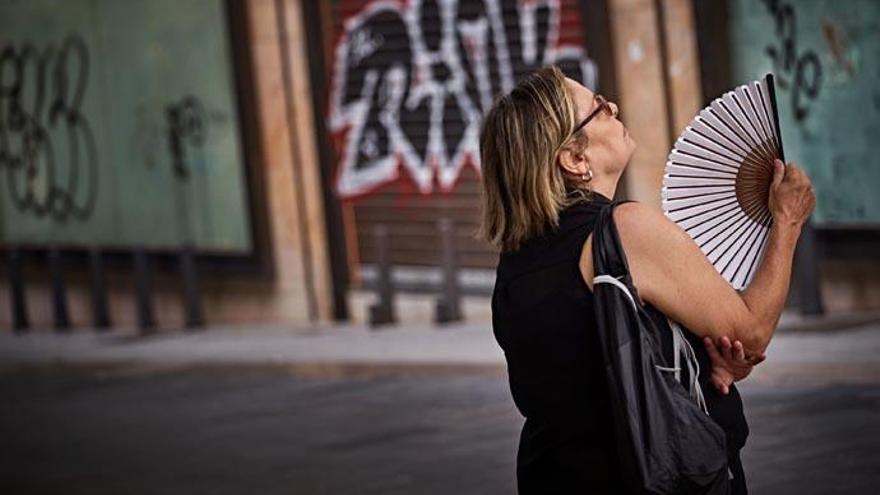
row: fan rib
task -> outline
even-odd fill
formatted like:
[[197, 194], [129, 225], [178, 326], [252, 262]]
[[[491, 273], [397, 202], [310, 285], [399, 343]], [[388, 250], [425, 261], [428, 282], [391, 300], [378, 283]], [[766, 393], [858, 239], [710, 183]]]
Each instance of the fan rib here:
[[[766, 160], [767, 156], [764, 156], [763, 150], [760, 149], [760, 144], [755, 141], [753, 136], [749, 132], [734, 112], [728, 106], [726, 102], [722, 100], [720, 103], [723, 108], [728, 112], [728, 114], [733, 120], [736, 124], [745, 134], [748, 139], [744, 139], [744, 141], [749, 142], [749, 140], [754, 147], [753, 149], [759, 150], [759, 154], [761, 154]], [[770, 160], [772, 161], [772, 157]]]
[[[735, 215], [737, 209], [732, 209], [734, 210], [730, 210], [723, 215], [725, 217], [721, 220], [718, 220], [715, 224], [707, 226], [704, 230], [697, 234], [692, 234], [695, 240], [710, 232], [714, 228], [724, 226], [729, 224], [729, 222], [735, 222], [737, 217]], [[718, 232], [712, 237], [700, 244], [701, 250], [704, 245], [713, 240], [720, 232]], [[688, 230], [689, 234], [691, 232]]]
[[[763, 110], [764, 115], [768, 123], [773, 122], [773, 120], [771, 117], [771, 111], [768, 109], [766, 100], [764, 96], [764, 89], [763, 84], [761, 90], [758, 94], [761, 100], [761, 106]], [[773, 129], [773, 145], [778, 151], [780, 147], [779, 142], [780, 139], [776, 132], [775, 128], [771, 128]]]
[[[699, 197], [708, 196], [727, 193], [727, 191], [721, 191], [717, 192], [712, 192], [696, 194], [688, 196], [682, 196], [674, 198], [669, 198], [669, 201], [678, 200], [690, 199]], [[728, 194], [727, 197], [735, 197], [735, 194]]]
[[[751, 225], [745, 229], [733, 240], [721, 254], [718, 259], [723, 258], [732, 247], [737, 245], [741, 246], [746, 242], [741, 239], [750, 239], [752, 235], [760, 226], [759, 224], [753, 221]], [[739, 252], [735, 252], [727, 261], [721, 271], [726, 272], [731, 263], [736, 259]], [[731, 277], [732, 280], [735, 277]]]
[[[757, 252], [752, 256], [752, 249], [756, 246], [760, 246], [758, 240], [764, 237], [768, 229], [760, 229], [757, 234], [751, 237], [751, 241], [745, 252], [744, 256], [741, 263], [738, 266], [732, 277], [732, 280], [736, 280], [736, 278], [742, 268], [746, 264], [752, 265], [754, 260], [757, 256]], [[743, 286], [749, 280], [751, 269], [749, 267], [744, 275], [744, 281]], [[763, 217], [761, 221], [765, 220]]]
[[[734, 199], [732, 200], [720, 205], [713, 209], [704, 210], [686, 217], [678, 218], [675, 221], [678, 223], [682, 223], [693, 218], [712, 212], [716, 213], [713, 219], [726, 213], [732, 208], [736, 208], [736, 200]], [[721, 211], [722, 208], [726, 208], [725, 210]], [[685, 229], [686, 231], [689, 229]]]
[[686, 143], [711, 153], [713, 153], [719, 156], [732, 161], [737, 162], [738, 161], [716, 151], [699, 144], [686, 138], [682, 138], [682, 141]]
[[[707, 110], [716, 120], [718, 122], [725, 127], [738, 138], [745, 145], [748, 141], [742, 137], [737, 130], [733, 128], [731, 124], [725, 119], [720, 111], [714, 107], [708, 107]], [[715, 101], [720, 106], [722, 103], [720, 99]]]
[[758, 244], [758, 248], [757, 252], [755, 256], [752, 260], [748, 270], [746, 276], [743, 286], [745, 286], [751, 281], [757, 261], [760, 257], [762, 251], [766, 245], [765, 241], [770, 229], [768, 228], [763, 231], [761, 240]]
[[761, 151], [766, 161], [769, 162], [776, 158], [777, 154], [772, 148], [768, 146], [769, 139], [764, 134], [764, 130], [762, 124], [761, 119], [744, 107], [740, 101], [741, 98], [736, 98], [735, 101], [750, 128], [752, 129], [754, 138], [758, 141], [757, 149]]
[[745, 153], [745, 155], [741, 155], [739, 151], [734, 150], [730, 148], [723, 143], [719, 142], [711, 137], [706, 135], [696, 128], [692, 128], [691, 131], [696, 134], [713, 143], [718, 145], [744, 159], [748, 156], [748, 150], [741, 147], [738, 143], [719, 133], [707, 122], [707, 127], [709, 127], [719, 135], [741, 149], [741, 151]]
[[[685, 229], [688, 233], [692, 235], [695, 239], [701, 237], [716, 227], [726, 224], [726, 222], [731, 221], [735, 216], [730, 214], [736, 212], [737, 205], [728, 203], [726, 203], [723, 210], [715, 211], [716, 215], [712, 218], [712, 222], [706, 221], [702, 222], [701, 224], [693, 225]], [[693, 230], [700, 226], [706, 226], [703, 230], [698, 233], [692, 233]]]
[[743, 210], [745, 214], [751, 218], [758, 219], [763, 215], [765, 211], [768, 211], [766, 205], [759, 199], [754, 198], [750, 200], [747, 204], [743, 205]]
[[[708, 158], [691, 152], [680, 148], [673, 149], [673, 153], [678, 153], [691, 158], [705, 161], [712, 164], [716, 164], [722, 166], [738, 171], [739, 167], [721, 162], [717, 161], [713, 161]], [[729, 158], [719, 155], [723, 158]], [[682, 141], [684, 142], [684, 138]]]
[[753, 213], [761, 211], [765, 208], [761, 201], [755, 198], [748, 198], [742, 206], [745, 213], [750, 214], [748, 213]]
[[723, 101], [722, 104], [734, 121], [749, 139], [752, 145], [756, 147], [760, 145], [760, 140], [756, 138], [753, 126], [751, 126], [749, 120], [742, 107], [734, 90], [730, 95], [730, 101]]
[[772, 133], [769, 133], [767, 128], [766, 123], [761, 115], [758, 111], [751, 93], [750, 89], [745, 90], [745, 96], [748, 102], [748, 105], [752, 114], [760, 125], [762, 138], [765, 144], [770, 141], [772, 137]]
[[754, 90], [760, 93], [761, 89], [759, 83], [754, 87], [750, 87], [746, 94], [749, 100], [750, 106], [752, 107], [753, 111], [760, 121], [764, 130], [765, 141], [772, 142], [773, 136], [773, 132], [769, 123], [766, 119], [764, 114], [760, 111], [753, 95]]
[[[740, 139], [742, 143], [747, 144], [749, 140], [743, 138], [736, 129], [735, 129], [725, 120], [723, 118], [718, 111], [712, 108], [709, 108], [709, 110], [723, 125]], [[723, 102], [718, 103], [723, 105]]]
[[[750, 218], [743, 216], [735, 223], [733, 231], [712, 248], [707, 254], [707, 256], [711, 256], [714, 252], [722, 246], [728, 246], [716, 260], [717, 261], [726, 253], [730, 246], [734, 245], [739, 238], [740, 234], [738, 232], [749, 225]], [[724, 231], [730, 230], [730, 226]]]
[[682, 178], [689, 179], [687, 178], [714, 180], [728, 182], [735, 182], [737, 178], [717, 177], [706, 176], [692, 175], [683, 175], [675, 173], [671, 173], [666, 176], [670, 178]]
[[700, 203], [688, 205], [682, 207], [669, 209], [667, 212], [670, 213], [687, 210], [696, 207], [707, 205], [716, 202], [732, 198], [736, 201], [735, 195], [728, 195]]
[[[757, 256], [758, 252], [753, 252], [753, 248], [761, 245], [758, 239], [762, 239], [767, 230], [767, 229], [760, 228], [760, 224], [756, 224], [756, 230], [750, 233], [747, 242], [749, 243], [746, 249], [739, 252], [743, 253], [735, 270], [731, 276], [731, 281], [736, 281], [739, 276], [742, 269], [748, 265], [752, 265], [751, 261]], [[743, 274], [743, 284], [741, 286], [750, 278], [750, 268], [746, 268], [747, 271]]]
[[756, 143], [758, 148], [766, 152], [763, 146], [764, 142], [762, 131], [755, 126], [754, 116], [749, 115], [747, 111], [743, 106], [739, 100], [739, 98], [734, 98], [734, 101], [739, 109], [742, 116], [743, 116], [746, 123], [752, 131], [750, 135]]
[[[714, 118], [708, 118], [709, 116], [702, 118], [699, 122], [707, 127], [717, 135], [738, 147], [744, 154], [737, 152], [737, 156], [744, 157], [750, 152], [741, 140], [733, 140], [728, 134], [721, 131], [712, 123], [713, 120], [722, 125], [726, 125], [723, 121], [715, 116], [711, 115]], [[705, 137], [714, 143], [716, 141], [707, 137]]]
[[[743, 215], [739, 216], [734, 215], [732, 219], [728, 219], [725, 224], [725, 228], [714, 233], [711, 237], [700, 244], [701, 249], [703, 249], [707, 256], [710, 256], [718, 246], [724, 244], [723, 239], [714, 247], [710, 250], [706, 251], [705, 247], [721, 234], [727, 234], [732, 227], [735, 231], [748, 217]], [[732, 212], [736, 214], [736, 211]]]
[[716, 188], [727, 187], [723, 184], [695, 184], [693, 185], [670, 185], [665, 187], [668, 189], [681, 189], [702, 188]]
[[673, 165], [707, 171], [720, 173], [727, 174], [731, 175], [735, 177], [738, 173], [731, 171], [714, 169], [697, 165], [690, 164], [674, 161], [667, 162]]
[[[729, 150], [741, 158], [737, 164], [750, 163], [756, 166], [760, 167], [761, 163], [756, 161], [753, 157], [753, 153], [748, 150], [740, 143], [736, 143], [717, 129], [706, 119], [700, 122], [704, 124], [717, 134], [723, 137], [732, 143], [733, 143], [745, 152], [745, 155], [740, 154], [732, 150]], [[708, 137], [703, 135], [693, 129], [695, 133], [702, 136], [708, 140], [713, 141]], [[716, 143], [720, 146], [724, 147], [725, 149], [729, 149], [721, 143]], [[740, 167], [736, 167], [738, 171]]]

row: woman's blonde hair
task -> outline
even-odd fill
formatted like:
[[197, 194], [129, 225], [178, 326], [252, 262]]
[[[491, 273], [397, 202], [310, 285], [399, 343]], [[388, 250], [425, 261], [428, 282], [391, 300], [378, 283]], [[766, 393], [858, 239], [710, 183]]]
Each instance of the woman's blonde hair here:
[[[556, 162], [557, 153], [568, 142], [576, 123], [576, 107], [566, 86], [564, 74], [556, 66], [538, 70], [522, 79], [510, 93], [499, 98], [484, 117], [480, 139], [480, 150], [482, 174], [482, 219], [479, 236], [503, 251], [517, 250], [529, 237], [543, 233], [547, 225], [558, 226], [559, 212], [573, 203], [590, 199], [590, 194], [566, 177]], [[578, 146], [586, 146], [585, 133], [581, 132], [576, 139]]]

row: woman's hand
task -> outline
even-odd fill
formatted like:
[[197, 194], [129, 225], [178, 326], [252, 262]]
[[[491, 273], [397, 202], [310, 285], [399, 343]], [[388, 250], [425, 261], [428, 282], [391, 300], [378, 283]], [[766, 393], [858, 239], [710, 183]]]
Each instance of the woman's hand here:
[[704, 345], [710, 358], [712, 366], [711, 380], [714, 386], [724, 395], [729, 394], [729, 386], [735, 381], [739, 381], [748, 376], [754, 366], [766, 359], [766, 355], [762, 354], [752, 358], [747, 358], [741, 342], [737, 340], [732, 345], [729, 338], [725, 336], [720, 338], [717, 346], [709, 336], [703, 338]]
[[800, 229], [815, 207], [816, 201], [810, 178], [802, 169], [792, 162], [785, 166], [782, 161], [777, 159], [774, 163], [774, 171], [768, 198], [768, 207], [773, 217], [773, 222], [796, 227]]

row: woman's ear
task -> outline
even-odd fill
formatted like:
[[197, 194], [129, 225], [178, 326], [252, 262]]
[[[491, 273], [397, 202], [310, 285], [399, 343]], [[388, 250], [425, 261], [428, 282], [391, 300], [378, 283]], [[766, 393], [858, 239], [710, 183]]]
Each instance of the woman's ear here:
[[567, 146], [560, 150], [557, 160], [563, 171], [572, 175], [579, 176], [586, 173], [588, 166], [585, 153], [576, 151], [570, 147]]

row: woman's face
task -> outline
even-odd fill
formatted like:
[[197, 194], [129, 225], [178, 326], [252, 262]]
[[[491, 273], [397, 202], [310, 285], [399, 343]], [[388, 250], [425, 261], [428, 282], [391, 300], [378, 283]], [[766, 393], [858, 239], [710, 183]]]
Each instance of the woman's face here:
[[[605, 176], [614, 175], [619, 177], [629, 161], [636, 144], [623, 124], [617, 117], [617, 104], [609, 102], [614, 115], [609, 115], [605, 112], [599, 112], [577, 133], [586, 133], [589, 142], [583, 152], [583, 160], [593, 173]], [[599, 102], [592, 91], [572, 79], [565, 78], [576, 107], [577, 122], [580, 122], [599, 107]]]

